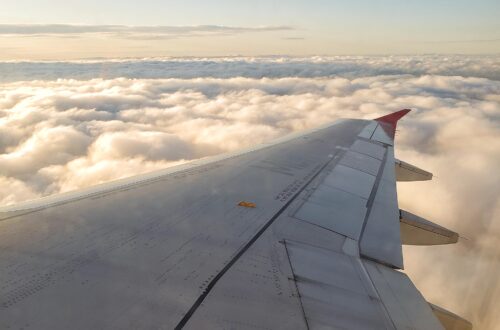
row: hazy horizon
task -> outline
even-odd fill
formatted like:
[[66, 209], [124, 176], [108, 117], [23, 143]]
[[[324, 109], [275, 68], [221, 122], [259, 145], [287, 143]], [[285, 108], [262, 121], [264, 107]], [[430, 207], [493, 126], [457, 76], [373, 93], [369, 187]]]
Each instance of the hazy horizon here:
[[402, 3], [396, 0], [373, 2], [368, 0], [344, 1], [330, 1], [318, 0], [306, 2], [295, 0], [284, 3], [276, 1], [239, 1], [217, 0], [209, 3], [199, 0], [188, 0], [181, 3], [170, 1], [144, 0], [139, 4], [131, 0], [125, 0], [117, 4], [112, 1], [17, 0], [4, 2], [0, 14], [0, 59], [67, 59], [101, 57], [111, 58], [124, 57], [167, 56], [292, 55], [296, 56], [325, 55], [426, 54], [500, 54], [500, 5], [497, 1], [485, 0], [472, 3], [466, 0], [451, 1], [445, 0]]

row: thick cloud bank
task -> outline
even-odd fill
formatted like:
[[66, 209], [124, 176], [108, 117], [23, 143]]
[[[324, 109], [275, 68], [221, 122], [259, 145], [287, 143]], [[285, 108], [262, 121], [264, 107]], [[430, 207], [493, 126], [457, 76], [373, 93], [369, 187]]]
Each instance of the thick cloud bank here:
[[[402, 121], [397, 138], [397, 156], [433, 172], [438, 177], [432, 182], [398, 184], [400, 206], [460, 232], [468, 238], [453, 246], [407, 248], [405, 252], [407, 270], [428, 299], [465, 316], [473, 321], [478, 329], [493, 329], [500, 320], [495, 312], [500, 302], [500, 173], [500, 81], [493, 80], [498, 76], [498, 58], [489, 57], [474, 64], [469, 58], [456, 57], [451, 64], [443, 58], [409, 57], [404, 60], [382, 59], [353, 59], [323, 62], [319, 59], [280, 62], [263, 59], [211, 62], [203, 61], [186, 70], [191, 60], [166, 61], [174, 73], [164, 75], [180, 78], [145, 79], [139, 69], [149, 64], [129, 68], [129, 78], [91, 79], [88, 75], [101, 76], [94, 71], [91, 63], [44, 63], [55, 69], [15, 71], [30, 63], [4, 63], [2, 67], [17, 73], [3, 78], [0, 88], [0, 202], [4, 205], [36, 197], [79, 188], [168, 166], [206, 156], [234, 150], [343, 117], [372, 118], [400, 108], [410, 107], [416, 110]], [[338, 65], [349, 65], [349, 74], [327, 73]], [[21, 75], [26, 80], [28, 73], [49, 80], [17, 81]], [[79, 79], [51, 79], [62, 72], [61, 76]], [[126, 65], [127, 61], [116, 61], [117, 65]], [[146, 75], [156, 70], [148, 67]]]
[[18, 61], [0, 62], [0, 81], [5, 82], [20, 80], [52, 80], [60, 78], [85, 80], [95, 78], [111, 79], [120, 77], [131, 78], [220, 78], [245, 77], [252, 78], [272, 78], [295, 77], [311, 78], [316, 77], [344, 77], [350, 79], [360, 77], [383, 75], [399, 75], [406, 74], [420, 76], [424, 74], [472, 77], [482, 77], [494, 80], [500, 80], [500, 56], [465, 56], [451, 55], [447, 56], [423, 55], [421, 56], [337, 56], [329, 57], [321, 56], [305, 58], [295, 57], [263, 57], [175, 58], [103, 60], [90, 60], [63, 62], [51, 61]]

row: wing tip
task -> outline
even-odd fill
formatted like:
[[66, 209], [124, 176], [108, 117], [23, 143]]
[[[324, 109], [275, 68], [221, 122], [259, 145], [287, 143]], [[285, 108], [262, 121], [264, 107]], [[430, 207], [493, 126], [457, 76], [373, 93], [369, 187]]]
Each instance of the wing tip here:
[[373, 119], [376, 121], [385, 123], [391, 125], [395, 130], [398, 121], [404, 116], [412, 110], [410, 109], [404, 109], [397, 111], [384, 116]]

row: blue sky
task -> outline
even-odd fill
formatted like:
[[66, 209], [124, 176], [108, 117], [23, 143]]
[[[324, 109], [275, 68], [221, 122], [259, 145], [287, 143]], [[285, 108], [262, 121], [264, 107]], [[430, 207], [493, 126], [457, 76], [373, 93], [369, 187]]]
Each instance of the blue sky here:
[[126, 0], [119, 1], [75, 0], [15, 0], [2, 3], [0, 13], [0, 23], [14, 26], [24, 24], [112, 25], [142, 26], [190, 26], [207, 25], [250, 28], [269, 27], [288, 27], [280, 31], [249, 31], [219, 34], [194, 33], [190, 35], [162, 37], [148, 38], [143, 34], [125, 40], [120, 36], [106, 34], [103, 42], [103, 35], [65, 35], [67, 50], [59, 49], [61, 35], [13, 36], [0, 32], [2, 59], [27, 55], [43, 57], [113, 56], [204, 55], [237, 55], [280, 54], [296, 55], [377, 54], [469, 53], [500, 53], [500, 1], [486, 0], [481, 1], [459, 0], [410, 1], [382, 0], [378, 1], [358, 0], [352, 1], [324, 0], [300, 1], [235, 1], [223, 0], [207, 1], [195, 0], [173, 1], [147, 0], [138, 1]]

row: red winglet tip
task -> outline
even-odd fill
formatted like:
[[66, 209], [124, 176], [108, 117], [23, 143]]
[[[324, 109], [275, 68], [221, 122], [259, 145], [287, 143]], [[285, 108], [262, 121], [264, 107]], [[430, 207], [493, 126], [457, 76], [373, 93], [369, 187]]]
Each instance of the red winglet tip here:
[[398, 111], [397, 111], [387, 115], [374, 119], [375, 120], [379, 122], [381, 122], [389, 124], [395, 129], [398, 121], [404, 116], [412, 110], [408, 109], [403, 109]]
[[409, 112], [412, 111], [409, 109], [404, 109], [397, 111], [387, 115], [377, 118], [373, 120], [377, 121], [382, 124], [382, 128], [386, 131], [387, 134], [394, 138], [397, 124], [398, 121]]

